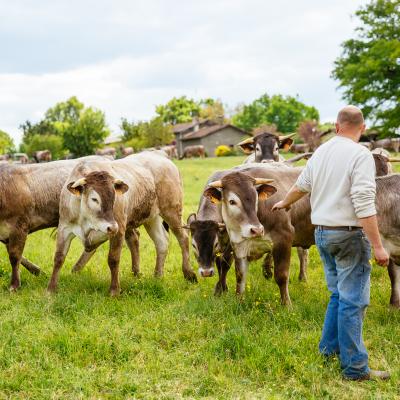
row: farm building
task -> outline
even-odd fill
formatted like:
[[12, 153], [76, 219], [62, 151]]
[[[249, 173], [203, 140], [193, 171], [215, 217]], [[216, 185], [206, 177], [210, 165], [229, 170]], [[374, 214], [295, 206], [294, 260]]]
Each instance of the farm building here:
[[183, 156], [183, 151], [187, 146], [198, 145], [203, 145], [208, 156], [213, 157], [215, 154], [215, 149], [220, 145], [234, 146], [250, 134], [237, 127], [230, 124], [219, 124], [210, 120], [199, 121], [195, 120], [193, 122], [178, 124], [174, 126], [173, 130], [176, 137], [176, 143], [179, 157]]

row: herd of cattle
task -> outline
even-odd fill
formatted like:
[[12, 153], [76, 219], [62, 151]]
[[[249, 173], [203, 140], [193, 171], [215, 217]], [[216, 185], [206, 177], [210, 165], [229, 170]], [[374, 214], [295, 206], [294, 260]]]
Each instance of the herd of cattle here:
[[[156, 248], [155, 276], [162, 276], [168, 248], [168, 234], [170, 230], [176, 237], [181, 248], [183, 276], [190, 281], [197, 281], [196, 274], [191, 268], [189, 258], [189, 231], [201, 277], [213, 277], [215, 264], [219, 277], [214, 293], [218, 295], [227, 290], [226, 276], [233, 261], [235, 266], [237, 295], [244, 292], [249, 261], [264, 257], [263, 270], [266, 278], [274, 277], [279, 287], [282, 304], [291, 304], [288, 285], [291, 248], [297, 247], [300, 260], [300, 279], [305, 280], [307, 276], [308, 249], [314, 244], [314, 227], [311, 223], [309, 195], [295, 204], [290, 211], [271, 211], [273, 204], [282, 199], [301, 173], [302, 167], [293, 167], [293, 162], [310, 154], [303, 154], [283, 162], [278, 150], [290, 148], [293, 143], [292, 135], [280, 137], [267, 132], [238, 144], [249, 157], [245, 163], [228, 170], [215, 172], [208, 180], [201, 196], [197, 213], [191, 214], [182, 226], [183, 193], [181, 176], [177, 168], [165, 151], [155, 150], [132, 154], [118, 160], [102, 155], [97, 155], [76, 159], [24, 165], [0, 164], [0, 240], [6, 245], [12, 270], [10, 290], [14, 291], [20, 287], [19, 264], [34, 274], [40, 274], [40, 268], [22, 256], [27, 235], [41, 229], [58, 226], [53, 272], [48, 287], [49, 292], [56, 291], [59, 272], [66, 258], [72, 239], [76, 236], [81, 240], [84, 250], [72, 269], [79, 272], [87, 263], [101, 244], [109, 240], [108, 264], [111, 274], [110, 295], [116, 295], [120, 292], [119, 275], [119, 262], [124, 240], [130, 250], [132, 272], [138, 276], [140, 269], [138, 227], [144, 226]], [[390, 255], [389, 274], [392, 288], [390, 303], [400, 309], [400, 174], [390, 174], [390, 162], [397, 161], [380, 149], [374, 153], [377, 175], [377, 194], [376, 201], [379, 227], [385, 247]]]

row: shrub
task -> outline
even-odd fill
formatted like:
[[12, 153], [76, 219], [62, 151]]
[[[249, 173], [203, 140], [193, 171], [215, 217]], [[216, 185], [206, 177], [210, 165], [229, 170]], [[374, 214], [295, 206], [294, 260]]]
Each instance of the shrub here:
[[226, 145], [219, 145], [215, 150], [215, 155], [218, 157], [231, 156], [236, 155], [234, 148], [232, 148]]

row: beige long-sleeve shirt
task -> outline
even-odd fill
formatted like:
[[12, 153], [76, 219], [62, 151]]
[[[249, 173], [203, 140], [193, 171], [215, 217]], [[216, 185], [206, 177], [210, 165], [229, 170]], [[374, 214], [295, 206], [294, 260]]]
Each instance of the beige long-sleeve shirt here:
[[336, 136], [318, 148], [297, 180], [296, 186], [302, 191], [311, 193], [312, 223], [316, 225], [335, 226], [360, 226], [359, 219], [376, 215], [375, 202], [376, 185], [375, 180], [375, 165], [373, 157], [369, 150], [348, 138], [341, 136]]

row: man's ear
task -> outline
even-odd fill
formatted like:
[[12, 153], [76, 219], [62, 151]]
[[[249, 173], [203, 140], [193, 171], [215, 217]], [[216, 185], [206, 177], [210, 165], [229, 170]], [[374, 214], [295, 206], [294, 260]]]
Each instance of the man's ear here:
[[75, 181], [68, 183], [67, 188], [73, 195], [80, 197], [83, 192], [84, 188], [84, 187], [86, 184], [86, 179], [84, 178], [82, 178]]
[[252, 137], [247, 139], [246, 139], [236, 145], [239, 146], [245, 154], [252, 154], [254, 151], [254, 138]]
[[282, 149], [287, 152], [291, 147], [293, 143], [293, 139], [291, 138], [284, 138], [280, 143], [279, 148]]
[[266, 200], [277, 192], [277, 190], [274, 186], [267, 184], [261, 184], [263, 185], [259, 185], [256, 189], [258, 193], [258, 196], [259, 200]]
[[121, 195], [128, 191], [129, 187], [128, 185], [121, 180], [119, 179], [115, 179], [114, 182], [114, 188], [117, 195]]
[[209, 198], [212, 203], [217, 204], [221, 201], [222, 197], [222, 195], [221, 190], [213, 187], [209, 187], [204, 191], [203, 195], [208, 198]]

